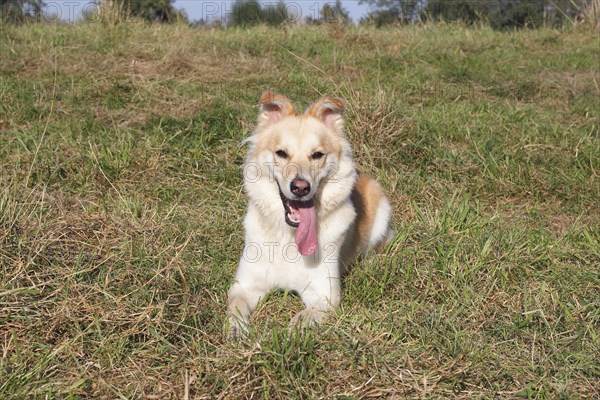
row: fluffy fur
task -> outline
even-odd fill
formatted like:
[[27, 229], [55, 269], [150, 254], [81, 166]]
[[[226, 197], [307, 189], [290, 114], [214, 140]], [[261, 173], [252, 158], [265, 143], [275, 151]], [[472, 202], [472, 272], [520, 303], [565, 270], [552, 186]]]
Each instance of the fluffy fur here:
[[[228, 310], [228, 323], [231, 336], [236, 337], [245, 333], [251, 312], [267, 293], [276, 289], [288, 289], [298, 293], [306, 307], [292, 319], [291, 324], [320, 322], [339, 305], [341, 298], [341, 277], [346, 268], [357, 256], [385, 242], [390, 236], [391, 207], [379, 184], [368, 176], [359, 174], [352, 159], [351, 146], [345, 137], [343, 116], [344, 101], [338, 98], [322, 97], [303, 114], [298, 114], [290, 99], [268, 91], [262, 94], [260, 102], [261, 108], [256, 129], [247, 140], [250, 146], [244, 167], [244, 185], [249, 201], [245, 222], [245, 245], [234, 282], [229, 291]], [[302, 255], [295, 235], [298, 228], [291, 226], [287, 219], [284, 203], [289, 200], [301, 204], [314, 204], [318, 245], [313, 255]], [[300, 197], [290, 184], [298, 179], [305, 184], [307, 193]]]

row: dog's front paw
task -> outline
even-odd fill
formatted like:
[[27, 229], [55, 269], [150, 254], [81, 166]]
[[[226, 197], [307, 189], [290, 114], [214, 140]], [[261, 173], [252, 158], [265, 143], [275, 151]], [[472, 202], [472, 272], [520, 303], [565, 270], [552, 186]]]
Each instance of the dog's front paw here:
[[247, 322], [240, 319], [240, 318], [230, 315], [227, 319], [225, 325], [225, 329], [228, 341], [234, 341], [242, 339], [248, 336], [248, 329]]
[[290, 321], [290, 326], [309, 327], [322, 322], [326, 319], [327, 315], [326, 311], [313, 308], [307, 308], [297, 313]]

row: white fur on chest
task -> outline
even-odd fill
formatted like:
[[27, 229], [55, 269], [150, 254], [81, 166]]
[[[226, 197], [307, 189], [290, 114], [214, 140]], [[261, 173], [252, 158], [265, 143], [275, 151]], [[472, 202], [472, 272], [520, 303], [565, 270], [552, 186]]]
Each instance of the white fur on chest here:
[[294, 238], [295, 230], [283, 222], [283, 209], [269, 213], [274, 215], [264, 215], [265, 208], [250, 203], [244, 223], [246, 234], [245, 245], [241, 256], [236, 278], [238, 282], [252, 282], [254, 287], [265, 292], [277, 289], [286, 289], [293, 290], [301, 294], [308, 289], [314, 290], [318, 287], [329, 286], [332, 280], [340, 281], [340, 264], [339, 259], [340, 249], [346, 234], [355, 217], [355, 212], [349, 201], [326, 218], [320, 219], [318, 228], [319, 246], [318, 250], [314, 255], [306, 256], [299, 254]]

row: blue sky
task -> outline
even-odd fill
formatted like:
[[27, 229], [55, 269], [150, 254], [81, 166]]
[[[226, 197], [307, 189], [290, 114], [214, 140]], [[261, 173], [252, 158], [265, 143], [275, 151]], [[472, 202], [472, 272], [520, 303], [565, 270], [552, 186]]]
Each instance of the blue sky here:
[[[175, 0], [174, 4], [175, 8], [184, 10], [191, 21], [202, 19], [210, 21], [220, 18], [224, 21], [228, 13], [231, 12], [234, 1], [230, 0]], [[73, 22], [80, 18], [83, 10], [92, 11], [96, 9], [96, 3], [92, 0], [45, 0], [46, 6], [43, 13], [44, 17], [51, 21], [55, 16], [59, 16], [61, 20]], [[292, 0], [290, 1], [285, 1], [289, 12], [299, 16], [303, 19], [308, 16], [319, 17], [319, 12], [326, 3], [334, 4], [335, 0], [326, 1], [306, 0]], [[359, 0], [351, 0], [349, 1], [342, 1], [342, 5], [349, 13], [353, 21], [357, 22], [368, 12], [369, 8], [367, 4], [359, 4]], [[261, 4], [277, 4], [277, 0], [262, 0]]]

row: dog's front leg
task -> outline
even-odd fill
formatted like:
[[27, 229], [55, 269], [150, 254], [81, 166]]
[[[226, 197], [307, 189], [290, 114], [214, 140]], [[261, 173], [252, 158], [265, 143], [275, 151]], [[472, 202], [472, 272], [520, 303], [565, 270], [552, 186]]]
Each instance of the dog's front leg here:
[[228, 293], [228, 315], [227, 319], [229, 339], [237, 339], [247, 335], [249, 319], [251, 313], [256, 307], [261, 298], [265, 296], [265, 292], [252, 288], [242, 286], [239, 282], [233, 284]]
[[297, 325], [304, 326], [310, 326], [324, 321], [331, 312], [335, 310], [339, 306], [341, 299], [341, 282], [337, 273], [336, 276], [329, 276], [325, 278], [316, 279], [312, 280], [308, 286], [304, 290], [300, 291], [300, 295], [305, 306], [305, 309], [296, 314], [290, 322], [291, 327]]

